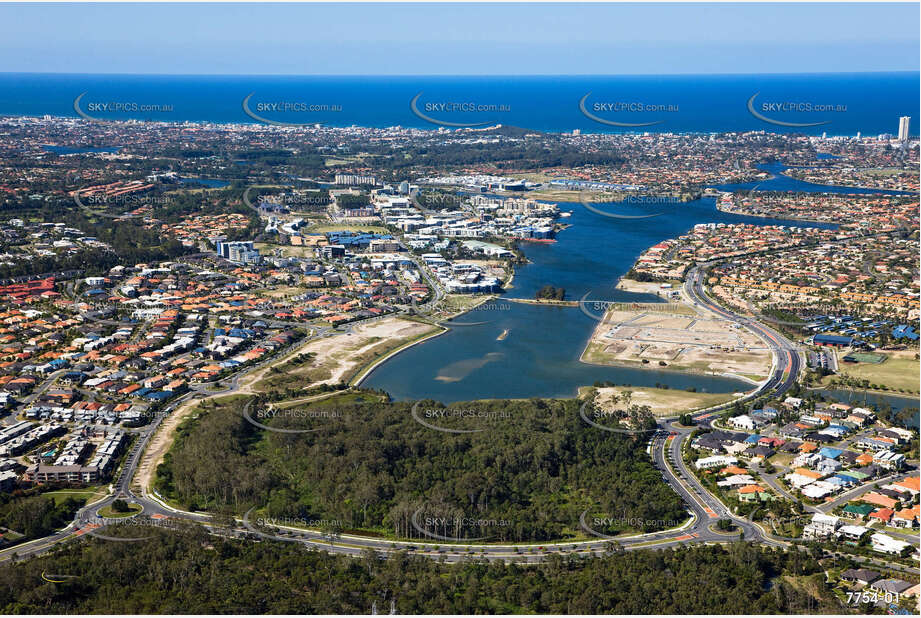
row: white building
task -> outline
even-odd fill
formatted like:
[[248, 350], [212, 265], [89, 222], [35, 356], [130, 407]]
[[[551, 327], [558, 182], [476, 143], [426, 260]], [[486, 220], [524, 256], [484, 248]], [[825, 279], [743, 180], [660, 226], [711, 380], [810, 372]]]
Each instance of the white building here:
[[697, 470], [735, 465], [738, 461], [737, 457], [716, 455], [696, 460], [694, 464]]
[[752, 431], [756, 429], [759, 425], [753, 418], [744, 414], [739, 416], [729, 418], [728, 423], [733, 427], [737, 429]]
[[905, 464], [905, 455], [886, 450], [881, 450], [874, 454], [873, 459], [874, 463], [888, 470], [901, 470]]
[[897, 540], [883, 533], [876, 533], [871, 536], [871, 542], [873, 550], [882, 553], [898, 555], [911, 546], [909, 543]]
[[839, 538], [846, 541], [859, 542], [862, 537], [871, 531], [866, 527], [858, 525], [844, 525], [839, 528], [837, 533]]
[[820, 513], [815, 513], [810, 523], [803, 530], [803, 539], [818, 538], [825, 538], [835, 533], [839, 526], [840, 518]]
[[899, 119], [898, 139], [903, 142], [908, 141], [909, 137], [910, 123], [910, 116], [904, 116]]

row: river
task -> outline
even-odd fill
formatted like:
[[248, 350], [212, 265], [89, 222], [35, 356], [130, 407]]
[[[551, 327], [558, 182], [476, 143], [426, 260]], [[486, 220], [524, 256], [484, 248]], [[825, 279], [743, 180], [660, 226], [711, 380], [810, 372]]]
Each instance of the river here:
[[751, 384], [735, 378], [626, 367], [596, 366], [578, 360], [597, 322], [577, 308], [527, 305], [505, 301], [503, 297], [532, 299], [539, 288], [547, 284], [565, 288], [567, 299], [578, 299], [589, 292], [589, 299], [620, 301], [658, 301], [658, 297], [615, 290], [616, 283], [645, 249], [663, 240], [684, 234], [698, 223], [713, 222], [832, 227], [828, 225], [738, 215], [717, 211], [713, 197], [684, 203], [637, 203], [602, 206], [625, 215], [664, 213], [660, 216], [642, 219], [615, 219], [591, 212], [578, 203], [560, 203], [561, 211], [571, 210], [570, 227], [558, 234], [558, 243], [522, 243], [522, 247], [530, 263], [516, 268], [512, 287], [484, 310], [472, 312], [456, 321], [474, 325], [457, 326], [445, 334], [405, 350], [379, 366], [362, 382], [362, 386], [383, 389], [399, 400], [432, 398], [445, 403], [489, 398], [574, 397], [579, 387], [602, 381], [639, 386], [667, 385], [671, 388], [686, 389], [692, 386], [703, 392], [725, 393], [751, 390]]

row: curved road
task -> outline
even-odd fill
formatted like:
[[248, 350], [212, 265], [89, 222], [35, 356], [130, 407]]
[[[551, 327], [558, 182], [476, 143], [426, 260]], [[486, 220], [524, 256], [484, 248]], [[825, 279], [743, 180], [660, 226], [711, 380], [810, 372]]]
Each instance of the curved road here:
[[[96, 511], [120, 497], [143, 506], [142, 516], [158, 520], [178, 520], [201, 523], [217, 534], [244, 538], [263, 537], [299, 543], [329, 552], [358, 555], [369, 549], [385, 553], [407, 551], [455, 562], [473, 557], [520, 562], [538, 562], [553, 554], [597, 555], [617, 550], [666, 547], [685, 543], [734, 541], [739, 538], [739, 530], [745, 539], [772, 545], [787, 545], [783, 541], [772, 539], [759, 527], [746, 519], [736, 517], [695, 478], [682, 461], [682, 448], [694, 428], [674, 427], [655, 431], [650, 441], [652, 459], [666, 481], [685, 501], [692, 518], [681, 527], [656, 533], [568, 542], [515, 544], [447, 544], [436, 539], [429, 541], [394, 541], [351, 535], [338, 535], [278, 525], [254, 527], [244, 518], [230, 527], [209, 524], [210, 516], [204, 513], [191, 513], [173, 508], [143, 489], [140, 496], [131, 491], [130, 484], [147, 443], [164, 417], [175, 407], [189, 398], [205, 395], [199, 389], [183, 396], [140, 432], [106, 498], [81, 509], [68, 527], [53, 535], [0, 552], [0, 561], [41, 553], [57, 543], [86, 534], [101, 535], [99, 525], [105, 523], [96, 516]], [[774, 352], [775, 360], [773, 375], [749, 397], [771, 391], [779, 395], [787, 391], [794, 383], [799, 372], [800, 360], [794, 344], [772, 329], [719, 307], [704, 293], [700, 268], [695, 266], [688, 275], [684, 289], [694, 304], [751, 330], [768, 343]], [[714, 532], [711, 527], [720, 518], [732, 519], [738, 530], [728, 535]], [[231, 391], [246, 371], [232, 377], [226, 391]], [[709, 411], [717, 411], [732, 404], [724, 404]], [[275, 535], [263, 531], [270, 528], [276, 530]], [[142, 528], [134, 527], [136, 537]]]

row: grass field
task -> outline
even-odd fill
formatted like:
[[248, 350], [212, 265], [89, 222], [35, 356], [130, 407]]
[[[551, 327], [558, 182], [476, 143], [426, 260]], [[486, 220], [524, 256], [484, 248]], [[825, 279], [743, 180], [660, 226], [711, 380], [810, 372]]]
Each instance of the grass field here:
[[83, 504], [105, 497], [108, 493], [102, 486], [97, 487], [91, 487], [86, 489], [58, 490], [44, 493], [41, 495], [54, 499], [56, 506], [69, 498], [73, 498], [82, 501]]
[[[839, 377], [844, 376], [861, 380], [867, 380], [872, 384], [876, 384], [891, 390], [906, 390], [913, 393], [919, 392], [919, 370], [921, 370], [921, 363], [914, 359], [914, 352], [888, 353], [888, 357], [884, 362], [877, 364], [867, 364], [863, 363], [853, 364], [842, 362], [839, 354]], [[827, 385], [835, 380], [836, 376], [827, 376], [823, 383]]]
[[99, 509], [98, 514], [103, 517], [108, 518], [126, 518], [140, 513], [143, 509], [140, 505], [133, 503], [128, 503], [129, 511], [125, 512], [118, 512], [114, 510], [111, 505]]

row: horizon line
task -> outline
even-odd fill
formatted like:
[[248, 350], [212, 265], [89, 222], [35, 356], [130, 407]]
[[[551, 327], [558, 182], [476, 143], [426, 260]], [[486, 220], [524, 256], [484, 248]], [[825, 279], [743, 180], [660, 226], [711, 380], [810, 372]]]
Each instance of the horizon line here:
[[100, 71], [96, 72], [26, 71], [0, 71], [0, 75], [28, 75], [73, 76], [102, 75], [139, 77], [144, 76], [195, 77], [444, 77], [448, 78], [467, 77], [490, 77], [505, 78], [528, 77], [551, 77], [555, 78], [578, 77], [640, 77], [644, 76], [665, 77], [708, 76], [746, 76], [753, 75], [776, 76], [843, 75], [866, 75], [881, 74], [918, 73], [920, 69], [888, 69], [884, 70], [849, 71], [759, 72], [655, 73], [470, 73], [306, 73], [302, 74], [286, 73], [176, 73], [160, 72], [132, 73]]

